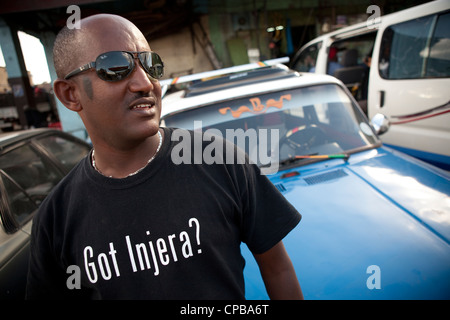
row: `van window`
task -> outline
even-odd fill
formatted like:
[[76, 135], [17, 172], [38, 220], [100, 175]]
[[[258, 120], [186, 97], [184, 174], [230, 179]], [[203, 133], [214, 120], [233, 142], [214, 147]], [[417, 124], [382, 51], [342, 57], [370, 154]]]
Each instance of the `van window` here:
[[386, 79], [414, 79], [436, 77], [448, 77], [450, 74], [450, 43], [450, 35], [449, 12], [440, 16], [435, 15], [424, 17], [395, 25], [388, 28], [384, 31], [380, 50], [379, 65], [379, 70], [380, 76]]
[[430, 44], [429, 54], [426, 69], [426, 77], [450, 77], [450, 12], [442, 15], [438, 18], [434, 34]]
[[335, 41], [330, 48], [328, 56], [327, 67], [327, 73], [341, 80], [351, 91], [354, 96], [357, 94], [357, 91], [366, 90], [368, 82], [366, 80], [369, 71], [374, 43], [378, 31], [374, 31], [350, 37], [346, 37], [343, 39]]
[[306, 48], [300, 53], [298, 58], [297, 59], [293, 68], [294, 69], [301, 72], [314, 72], [319, 51], [322, 45], [322, 42], [318, 42], [313, 44]]
[[[373, 47], [377, 33], [375, 30], [374, 32], [366, 33], [361, 35], [350, 37], [340, 40], [333, 42], [332, 46], [337, 48], [338, 62], [344, 66], [357, 65], [361, 65], [367, 63], [367, 58], [372, 56]], [[345, 61], [345, 54], [350, 51], [355, 51], [356, 54], [352, 62]], [[328, 55], [328, 63], [330, 57]]]

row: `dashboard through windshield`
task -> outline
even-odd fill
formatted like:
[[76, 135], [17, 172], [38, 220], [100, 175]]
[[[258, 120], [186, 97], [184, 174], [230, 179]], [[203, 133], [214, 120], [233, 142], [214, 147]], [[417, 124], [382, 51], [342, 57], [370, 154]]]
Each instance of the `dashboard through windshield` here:
[[254, 95], [234, 100], [230, 100], [177, 113], [167, 115], [162, 121], [163, 126], [188, 129], [192, 130], [200, 128], [204, 131], [210, 130], [219, 134], [236, 144], [247, 152], [252, 160], [260, 165], [264, 165], [264, 157], [270, 157], [281, 163], [285, 160], [310, 156], [346, 154], [358, 149], [375, 145], [379, 140], [359, 108], [355, 106], [345, 91], [336, 84], [325, 84]]

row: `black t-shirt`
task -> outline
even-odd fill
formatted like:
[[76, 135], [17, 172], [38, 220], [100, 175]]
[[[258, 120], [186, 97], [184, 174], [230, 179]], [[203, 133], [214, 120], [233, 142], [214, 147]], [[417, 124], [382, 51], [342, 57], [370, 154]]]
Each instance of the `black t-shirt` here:
[[[121, 179], [106, 178], [94, 170], [88, 157], [82, 160], [52, 192], [42, 204], [34, 219], [31, 240], [31, 255], [26, 298], [39, 298], [145, 299], [245, 299], [243, 272], [245, 262], [240, 252], [241, 241], [246, 243], [253, 253], [263, 253], [280, 241], [300, 220], [300, 215], [259, 171], [256, 165], [219, 163], [209, 164], [174, 164], [172, 150], [179, 142], [171, 140], [174, 129], [164, 128], [165, 137], [160, 151], [152, 162], [136, 175]], [[211, 141], [202, 141], [203, 150]]]

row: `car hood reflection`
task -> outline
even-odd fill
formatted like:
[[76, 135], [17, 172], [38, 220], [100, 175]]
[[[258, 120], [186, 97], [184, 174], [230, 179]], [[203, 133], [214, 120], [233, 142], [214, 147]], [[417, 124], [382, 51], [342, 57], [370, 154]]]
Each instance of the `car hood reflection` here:
[[[283, 171], [269, 177], [282, 193], [302, 213], [302, 222], [283, 240], [296, 269], [306, 299], [450, 299], [450, 192], [448, 174], [432, 175], [413, 158], [409, 161], [395, 156], [388, 149], [376, 149], [352, 155], [348, 162], [339, 159]], [[378, 266], [381, 271], [381, 289], [370, 290], [366, 285], [368, 266]], [[258, 286], [253, 281], [252, 262], [246, 268], [248, 299], [263, 299], [263, 296], [252, 296]], [[286, 172], [298, 170], [300, 175], [286, 175], [282, 178]], [[414, 179], [408, 174], [414, 170]]]

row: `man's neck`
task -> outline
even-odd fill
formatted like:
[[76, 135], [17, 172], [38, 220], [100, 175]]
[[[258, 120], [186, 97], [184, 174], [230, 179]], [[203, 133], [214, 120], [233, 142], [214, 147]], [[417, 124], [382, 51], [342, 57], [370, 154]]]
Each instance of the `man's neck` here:
[[93, 167], [104, 176], [115, 178], [125, 178], [137, 173], [148, 165], [162, 145], [163, 135], [162, 129], [160, 129], [158, 133], [146, 139], [140, 143], [131, 144], [134, 146], [133, 147], [123, 148], [118, 148], [105, 144], [92, 142], [94, 145], [93, 158], [91, 159]]

